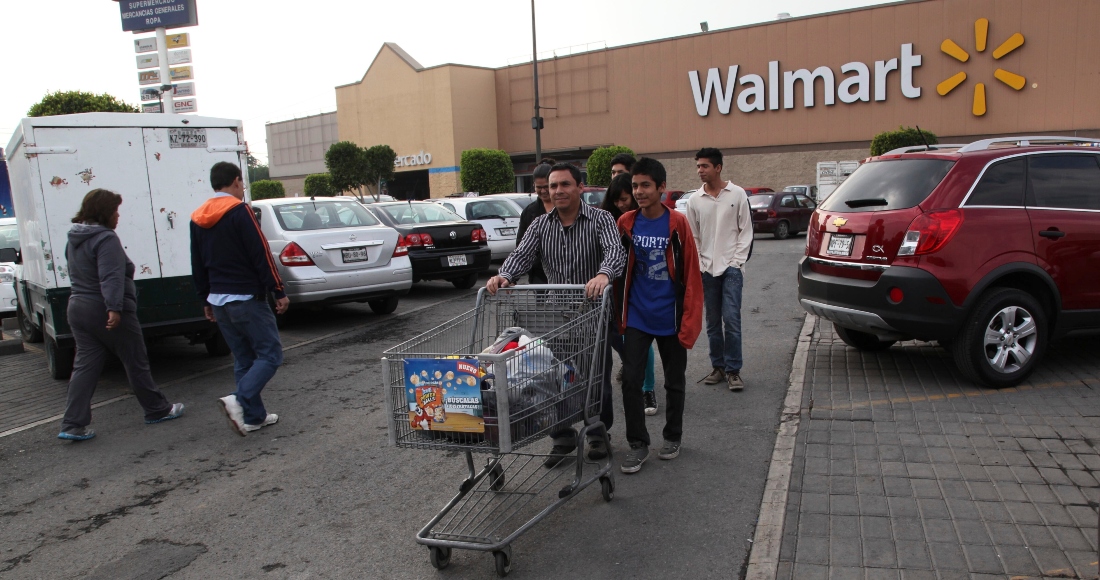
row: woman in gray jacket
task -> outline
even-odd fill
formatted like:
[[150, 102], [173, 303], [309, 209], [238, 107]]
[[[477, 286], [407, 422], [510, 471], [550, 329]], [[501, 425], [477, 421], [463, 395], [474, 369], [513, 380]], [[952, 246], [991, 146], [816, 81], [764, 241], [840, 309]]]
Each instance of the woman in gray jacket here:
[[108, 353], [113, 353], [122, 361], [133, 393], [144, 410], [146, 424], [158, 423], [180, 417], [185, 409], [182, 403], [170, 404], [152, 379], [140, 323], [136, 314], [137, 307], [136, 288], [133, 280], [135, 268], [127, 256], [115, 231], [119, 218], [120, 195], [104, 189], [94, 189], [84, 197], [80, 210], [74, 218], [65, 252], [71, 284], [71, 293], [67, 310], [68, 321], [76, 342], [76, 356], [68, 390], [68, 400], [59, 438], [76, 441], [90, 439], [96, 435], [88, 426], [91, 422], [91, 400]]

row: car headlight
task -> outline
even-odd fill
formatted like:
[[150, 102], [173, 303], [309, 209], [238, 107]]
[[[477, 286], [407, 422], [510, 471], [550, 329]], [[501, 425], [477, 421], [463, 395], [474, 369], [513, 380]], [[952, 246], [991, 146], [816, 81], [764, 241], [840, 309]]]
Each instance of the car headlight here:
[[14, 268], [7, 266], [0, 266], [0, 283], [7, 284], [12, 284], [14, 281]]

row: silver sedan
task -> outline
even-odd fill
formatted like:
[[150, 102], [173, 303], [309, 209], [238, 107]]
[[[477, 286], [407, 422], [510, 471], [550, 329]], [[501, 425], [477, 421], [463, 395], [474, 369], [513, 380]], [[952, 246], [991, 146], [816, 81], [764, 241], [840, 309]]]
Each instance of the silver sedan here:
[[309, 303], [367, 302], [374, 312], [381, 314], [393, 312], [397, 307], [399, 297], [407, 293], [412, 286], [412, 267], [407, 254], [398, 244], [400, 236], [396, 230], [381, 223], [357, 201], [328, 198], [314, 200], [299, 198], [256, 200], [252, 205], [284, 282], [292, 306]]

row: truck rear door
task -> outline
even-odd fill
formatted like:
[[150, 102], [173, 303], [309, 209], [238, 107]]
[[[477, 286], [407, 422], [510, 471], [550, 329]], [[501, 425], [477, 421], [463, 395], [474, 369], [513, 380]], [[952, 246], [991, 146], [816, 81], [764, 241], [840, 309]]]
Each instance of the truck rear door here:
[[161, 273], [155, 235], [150, 218], [151, 208], [148, 177], [145, 167], [145, 157], [141, 128], [36, 127], [33, 132], [33, 144], [40, 149], [51, 148], [53, 152], [36, 154], [50, 248], [43, 248], [47, 273], [52, 269], [58, 287], [69, 287], [67, 263], [64, 254], [68, 231], [86, 193], [97, 188], [107, 189], [122, 196], [123, 202], [119, 209], [120, 219], [116, 230], [128, 256], [135, 265], [135, 280], [159, 277]]
[[216, 162], [225, 161], [241, 166], [241, 144], [234, 128], [162, 128], [143, 128], [144, 156], [142, 163], [148, 163], [148, 186], [151, 193], [152, 223], [155, 228], [155, 245], [159, 253], [162, 277], [191, 276], [189, 221], [191, 213], [214, 194], [209, 182], [210, 169]]

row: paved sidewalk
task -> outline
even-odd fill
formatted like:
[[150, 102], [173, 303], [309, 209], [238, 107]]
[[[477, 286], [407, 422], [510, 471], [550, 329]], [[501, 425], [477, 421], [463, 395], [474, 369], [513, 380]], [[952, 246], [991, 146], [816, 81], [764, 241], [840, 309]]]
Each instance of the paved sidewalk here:
[[842, 344], [830, 325], [819, 321], [811, 342], [781, 548], [778, 578], [804, 580], [821, 578], [898, 579], [1013, 578], [1097, 578], [1097, 505], [1100, 489], [1100, 338], [1062, 340], [1052, 347], [1040, 369], [1021, 387], [997, 391], [977, 387], [961, 378], [947, 352], [929, 343], [907, 342], [880, 353], [861, 353]]

